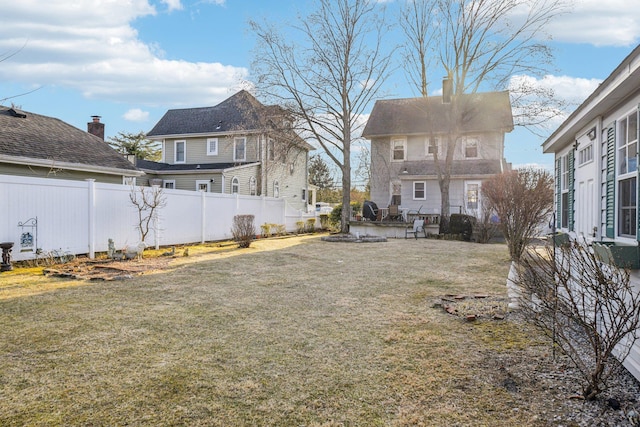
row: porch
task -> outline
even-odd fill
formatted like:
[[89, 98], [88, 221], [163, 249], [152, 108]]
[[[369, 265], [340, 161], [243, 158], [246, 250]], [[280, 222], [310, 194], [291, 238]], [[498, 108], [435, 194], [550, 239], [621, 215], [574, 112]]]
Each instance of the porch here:
[[352, 218], [349, 224], [351, 234], [372, 235], [390, 238], [405, 238], [407, 228], [412, 227], [414, 219], [423, 219], [425, 231], [429, 234], [439, 234], [440, 215], [434, 214], [409, 214], [403, 213], [401, 220], [389, 220], [373, 221], [360, 218], [361, 219]]

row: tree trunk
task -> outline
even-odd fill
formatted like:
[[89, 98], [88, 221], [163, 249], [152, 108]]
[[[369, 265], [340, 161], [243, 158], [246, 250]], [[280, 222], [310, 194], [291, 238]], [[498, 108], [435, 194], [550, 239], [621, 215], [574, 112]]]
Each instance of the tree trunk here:
[[518, 309], [520, 301], [521, 295], [521, 289], [519, 285], [519, 266], [517, 261], [512, 261], [511, 264], [507, 279], [507, 293], [509, 301], [508, 308], [513, 309]]

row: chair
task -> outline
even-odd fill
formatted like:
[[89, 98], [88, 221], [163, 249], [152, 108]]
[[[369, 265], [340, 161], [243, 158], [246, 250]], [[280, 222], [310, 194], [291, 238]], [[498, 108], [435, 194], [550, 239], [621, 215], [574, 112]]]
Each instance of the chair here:
[[421, 206], [416, 210], [409, 210], [406, 215], [410, 222], [411, 221], [415, 219], [419, 219], [422, 213], [421, 212], [423, 205], [419, 205]]
[[398, 220], [402, 218], [402, 215], [399, 208], [399, 205], [389, 205], [387, 219], [392, 220]]
[[412, 226], [408, 226], [405, 230], [405, 240], [411, 232], [414, 236], [416, 240], [418, 237], [418, 233], [423, 233], [425, 238], [427, 237], [426, 231], [424, 227], [424, 220], [420, 219], [415, 219]]

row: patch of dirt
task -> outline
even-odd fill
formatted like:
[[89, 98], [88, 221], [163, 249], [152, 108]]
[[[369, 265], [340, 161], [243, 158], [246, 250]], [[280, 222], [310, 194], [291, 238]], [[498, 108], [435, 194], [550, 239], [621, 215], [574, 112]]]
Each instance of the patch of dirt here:
[[103, 259], [93, 260], [85, 258], [79, 258], [71, 262], [50, 267], [44, 269], [43, 272], [46, 276], [86, 280], [103, 281], [128, 279], [136, 276], [166, 269], [175, 256], [168, 257], [151, 257], [139, 259], [123, 260]]
[[468, 321], [474, 321], [480, 319], [484, 319], [503, 320], [508, 312], [508, 302], [506, 298], [489, 296], [490, 295], [479, 294], [475, 295], [446, 295], [439, 298], [433, 303], [433, 308], [441, 308], [449, 314], [462, 318]]

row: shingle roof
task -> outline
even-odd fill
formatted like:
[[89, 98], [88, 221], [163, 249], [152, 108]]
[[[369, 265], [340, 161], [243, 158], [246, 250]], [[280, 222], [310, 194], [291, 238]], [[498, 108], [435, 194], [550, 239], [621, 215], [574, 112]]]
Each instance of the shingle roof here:
[[[498, 159], [473, 159], [471, 160], [461, 160], [452, 162], [451, 176], [458, 176], [463, 175], [468, 176], [493, 175], [503, 172], [508, 166]], [[408, 161], [403, 163], [407, 169], [408, 176], [415, 175], [433, 176], [436, 175], [436, 164], [432, 161]]]
[[135, 167], [100, 138], [74, 127], [58, 119], [29, 112], [21, 111], [0, 105], [0, 156], [7, 158], [15, 158], [51, 161], [53, 165], [57, 163], [73, 164], [85, 167], [90, 166], [97, 167], [99, 171], [105, 172], [99, 168], [119, 169], [123, 171], [138, 171]]
[[[443, 104], [441, 96], [383, 100], [377, 100], [363, 131], [363, 137], [368, 138], [379, 136], [423, 134], [430, 132], [441, 133], [446, 133], [448, 129], [447, 120], [448, 104]], [[459, 102], [464, 106], [462, 129], [465, 132], [493, 131], [498, 130], [508, 132], [513, 129], [513, 119], [509, 95], [507, 91], [462, 95]], [[427, 120], [428, 114], [432, 117]]]
[[271, 113], [276, 114], [278, 107], [266, 106], [261, 103], [247, 91], [242, 90], [219, 104], [211, 107], [179, 109], [168, 110], [152, 130], [147, 133], [147, 137], [159, 136], [197, 134], [220, 133], [228, 131], [247, 130], [259, 130], [264, 128], [266, 119]]
[[237, 163], [224, 163], [180, 164], [170, 164], [157, 162], [141, 159], [136, 159], [136, 166], [140, 169], [150, 171], [167, 173], [181, 171], [204, 171], [223, 170], [238, 166], [240, 166], [257, 163], [255, 162]]

